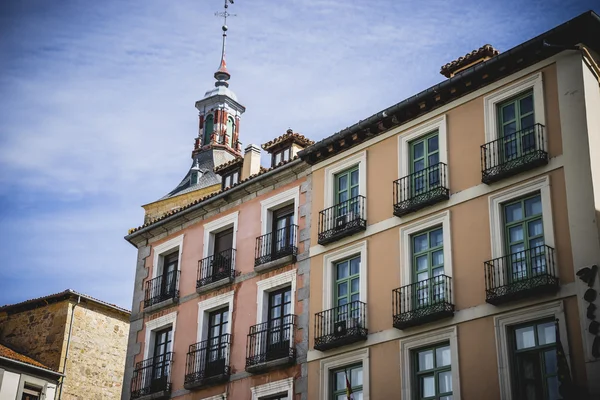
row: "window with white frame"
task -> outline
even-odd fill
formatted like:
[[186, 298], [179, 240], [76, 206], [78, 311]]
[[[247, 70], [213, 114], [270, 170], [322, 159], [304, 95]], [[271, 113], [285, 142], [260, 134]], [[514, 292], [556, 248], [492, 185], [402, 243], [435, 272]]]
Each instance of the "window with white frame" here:
[[326, 310], [353, 302], [367, 302], [367, 242], [363, 241], [344, 248], [340, 250], [325, 254], [323, 258], [324, 285], [323, 306], [323, 310]]
[[414, 336], [400, 340], [400, 359], [402, 375], [402, 398], [447, 400], [460, 398], [460, 385], [458, 359], [457, 328], [453, 326], [445, 329]]
[[293, 384], [294, 378], [289, 378], [260, 385], [251, 388], [252, 400], [291, 400], [293, 397]]
[[[333, 164], [325, 169], [325, 209], [350, 200], [359, 196], [366, 197], [367, 193], [366, 180], [366, 150], [346, 158]], [[366, 219], [366, 215], [366, 211], [362, 211], [365, 215], [362, 219]]]
[[277, 259], [291, 254], [295, 254], [298, 238], [297, 239], [298, 231], [297, 223], [298, 219], [299, 187], [294, 187], [261, 201], [261, 236], [257, 239], [256, 258], [257, 265]]
[[148, 307], [174, 297], [178, 295], [179, 283], [179, 272], [181, 268], [180, 262], [183, 249], [183, 241], [184, 235], [180, 235], [161, 244], [153, 247], [153, 263], [151, 280], [146, 283], [145, 290], [144, 307]]
[[236, 248], [236, 241], [239, 211], [220, 218], [205, 224], [204, 225], [203, 258], [213, 255], [233, 250]]
[[173, 346], [175, 338], [176, 323], [177, 317], [177, 311], [171, 313], [146, 322], [145, 327], [145, 334], [144, 357], [145, 360], [152, 358], [159, 357], [158, 362], [164, 363], [166, 362], [170, 362], [170, 354], [173, 350]]
[[[320, 361], [320, 398], [324, 400], [327, 399], [335, 400], [347, 398], [347, 390], [349, 388], [355, 400], [368, 400], [370, 387], [369, 382], [369, 348], [366, 348], [337, 355]], [[347, 376], [349, 385], [345, 382]]]

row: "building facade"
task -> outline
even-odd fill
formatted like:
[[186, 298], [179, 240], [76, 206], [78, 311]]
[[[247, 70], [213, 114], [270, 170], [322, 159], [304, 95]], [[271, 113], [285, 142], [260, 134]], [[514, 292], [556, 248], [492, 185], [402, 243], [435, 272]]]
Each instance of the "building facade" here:
[[90, 399], [120, 399], [127, 342], [129, 311], [71, 290], [12, 305], [0, 307], [0, 370], [4, 369], [0, 395], [1, 400], [13, 400], [62, 399], [67, 400]]
[[308, 343], [308, 300], [310, 229], [310, 178], [308, 165], [296, 157], [299, 151], [313, 143], [292, 130], [261, 146], [271, 157], [269, 168], [260, 166], [261, 148], [255, 145], [247, 145], [242, 156], [239, 131], [240, 117], [245, 110], [229, 87], [229, 75], [223, 53], [215, 84], [196, 105], [199, 112], [199, 128], [193, 151], [190, 170], [176, 189], [157, 201], [145, 206], [145, 224], [130, 231], [126, 238], [138, 251], [129, 340], [122, 399], [281, 399], [306, 398], [307, 372], [305, 366]]
[[[312, 183], [310, 237], [310, 306], [311, 326], [308, 357], [308, 399], [511, 399], [551, 399], [568, 398], [600, 398], [600, 333], [595, 318], [600, 280], [596, 275], [600, 257], [600, 95], [599, 82], [600, 18], [591, 11], [499, 55], [489, 44], [441, 68], [449, 79], [323, 140], [300, 152], [300, 157], [312, 166]], [[569, 371], [573, 384], [569, 385], [565, 371]]]

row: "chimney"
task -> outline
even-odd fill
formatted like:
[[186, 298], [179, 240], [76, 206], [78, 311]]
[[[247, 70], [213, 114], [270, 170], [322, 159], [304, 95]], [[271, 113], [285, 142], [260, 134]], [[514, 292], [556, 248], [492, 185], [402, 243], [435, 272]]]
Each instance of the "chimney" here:
[[250, 176], [259, 173], [260, 169], [260, 155], [261, 151], [259, 146], [253, 144], [249, 144], [246, 148], [244, 152], [244, 156], [241, 180], [246, 179]]
[[486, 44], [478, 49], [474, 50], [466, 55], [446, 64], [441, 67], [440, 73], [449, 79], [458, 73], [479, 63], [486, 61], [499, 54], [499, 51], [489, 44]]

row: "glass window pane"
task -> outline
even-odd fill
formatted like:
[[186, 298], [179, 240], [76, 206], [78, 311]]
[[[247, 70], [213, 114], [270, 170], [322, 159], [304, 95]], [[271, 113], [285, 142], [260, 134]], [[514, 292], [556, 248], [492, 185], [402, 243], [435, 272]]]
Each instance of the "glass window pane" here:
[[427, 397], [434, 396], [435, 394], [435, 381], [434, 376], [427, 376], [425, 377], [421, 377], [421, 389], [422, 397]]
[[413, 172], [416, 172], [421, 171], [425, 168], [425, 164], [424, 160], [418, 160], [420, 161], [415, 161], [413, 164]]
[[436, 135], [428, 139], [428, 152], [430, 153], [438, 150], [438, 135]]
[[511, 243], [516, 242], [522, 241], [523, 239], [523, 227], [520, 225], [509, 228], [509, 240]]
[[511, 254], [515, 256], [510, 259], [514, 260], [519, 259], [525, 257], [524, 251], [525, 249], [523, 244], [517, 244], [510, 246], [510, 248]]
[[420, 273], [417, 275], [417, 279], [419, 282], [427, 280], [429, 277], [429, 276], [428, 272], [422, 272], [424, 273]]
[[542, 213], [542, 208], [541, 197], [537, 196], [532, 198], [525, 200], [525, 204], [526, 216], [528, 217], [540, 214]]
[[360, 294], [358, 293], [351, 295], [351, 300], [352, 302], [359, 301], [360, 299]]
[[438, 229], [436, 230], [431, 232], [430, 235], [430, 246], [433, 247], [441, 246], [443, 243], [443, 231], [442, 229]]
[[538, 248], [539, 246], [543, 246], [544, 244], [544, 239], [542, 238], [537, 238], [529, 241], [529, 248], [532, 249], [537, 249], [531, 252], [531, 256], [534, 257], [539, 254], [543, 254], [543, 248]]
[[346, 386], [345, 375], [344, 371], [340, 371], [335, 373], [335, 388], [336, 390], [345, 389]]
[[530, 95], [520, 100], [520, 109], [521, 115], [529, 113], [533, 111], [533, 95]]
[[439, 393], [444, 393], [451, 392], [452, 390], [452, 372], [450, 371], [445, 371], [447, 372], [443, 372], [438, 375], [438, 385]]
[[514, 103], [512, 103], [507, 105], [502, 108], [502, 121], [505, 122], [511, 121], [515, 119], [515, 107]]
[[359, 290], [359, 278], [355, 278], [351, 280], [351, 292], [354, 293], [358, 292]]
[[352, 188], [350, 192], [351, 194], [351, 198], [354, 198], [358, 196], [359, 194], [359, 188], [360, 187], [356, 186]]
[[443, 265], [444, 261], [443, 250], [439, 250], [432, 253], [432, 265], [435, 266], [439, 265]]
[[430, 167], [435, 165], [439, 163], [439, 153], [435, 153], [428, 156], [428, 166]]
[[515, 137], [514, 133], [517, 131], [516, 126], [516, 122], [512, 122], [505, 125], [504, 125], [503, 129], [504, 137]]
[[436, 349], [436, 365], [437, 367], [441, 367], [446, 366], [451, 364], [451, 359], [450, 346], [444, 346], [446, 347], [441, 347]]
[[535, 341], [534, 328], [535, 327], [531, 326], [520, 328], [515, 330], [516, 342], [518, 350], [535, 346]]
[[432, 369], [434, 366], [434, 357], [433, 350], [427, 350], [423, 351], [418, 352], [418, 367], [419, 371], [422, 371]]
[[350, 273], [351, 275], [358, 274], [360, 270], [360, 257], [358, 257], [351, 260], [350, 261], [351, 269]]
[[522, 210], [520, 202], [516, 202], [518, 203], [510, 204], [505, 206], [505, 221], [508, 223], [521, 220], [523, 218], [522, 214]]
[[554, 349], [544, 352], [545, 368], [546, 374], [550, 375], [558, 373], [557, 372], [557, 358], [556, 351], [557, 350]]
[[359, 172], [360, 171], [356, 170], [351, 173], [351, 185], [353, 186], [358, 185], [359, 179]]
[[363, 372], [362, 367], [358, 367], [360, 368], [356, 368], [352, 369], [351, 374], [351, 382], [352, 386], [359, 386], [363, 385]]
[[418, 159], [423, 157], [424, 153], [424, 142], [417, 142], [419, 143], [415, 143], [413, 147], [413, 159]]
[[348, 292], [348, 286], [347, 282], [343, 282], [345, 283], [338, 284], [338, 297], [347, 296]]
[[450, 396], [446, 396], [440, 397], [440, 400], [453, 400], [453, 396], [451, 394]]
[[[363, 392], [361, 391], [355, 391], [357, 392], [353, 392], [353, 400], [363, 400]], [[344, 397], [344, 400], [348, 399], [345, 397]]]
[[347, 188], [347, 175], [345, 174], [338, 176], [338, 190], [346, 190]]
[[559, 387], [558, 378], [559, 377], [555, 376], [547, 379], [548, 397], [549, 400], [558, 400], [562, 398], [559, 393]]
[[338, 280], [341, 279], [348, 277], [348, 263], [346, 260], [345, 262], [339, 263], [337, 266], [337, 278]]
[[414, 251], [415, 253], [427, 250], [428, 246], [427, 245], [427, 234], [420, 234], [422, 235], [415, 236], [413, 240], [414, 244]]
[[[432, 270], [432, 274], [434, 277], [437, 276], [441, 275], [445, 272], [444, 271], [443, 267], [439, 267]], [[439, 280], [438, 280], [438, 282], [444, 282]]]
[[529, 232], [529, 236], [531, 237], [538, 236], [543, 234], [543, 226], [542, 221], [543, 220], [540, 219], [529, 222], [528, 226]]
[[344, 394], [341, 394], [337, 395], [336, 400], [347, 400], [347, 396], [344, 392]]
[[[531, 114], [521, 118], [521, 130], [527, 129], [527, 128], [531, 128], [534, 124], [534, 116], [535, 115]], [[527, 130], [526, 131], [522, 133], [526, 133], [529, 131]]]
[[427, 255], [423, 255], [416, 258], [416, 265], [417, 271], [427, 270], [428, 268], [428, 259]]
[[542, 324], [538, 325], [538, 339], [539, 345], [551, 344], [556, 342], [555, 331], [555, 322], [549, 322]]

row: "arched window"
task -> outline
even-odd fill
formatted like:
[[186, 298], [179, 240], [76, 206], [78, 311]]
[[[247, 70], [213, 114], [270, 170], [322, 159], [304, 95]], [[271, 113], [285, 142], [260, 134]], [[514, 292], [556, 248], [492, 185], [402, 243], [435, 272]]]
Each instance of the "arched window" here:
[[204, 136], [202, 145], [205, 145], [210, 144], [211, 138], [211, 136], [214, 130], [214, 119], [212, 114], [211, 114], [206, 117], [206, 120], [204, 126]]
[[194, 173], [193, 171], [190, 178], [191, 182], [191, 185], [194, 185], [198, 183], [198, 173], [194, 171]]
[[235, 123], [232, 117], [228, 117], [227, 124], [227, 129], [228, 141], [226, 144], [230, 146], [231, 146], [232, 141], [235, 128]]

